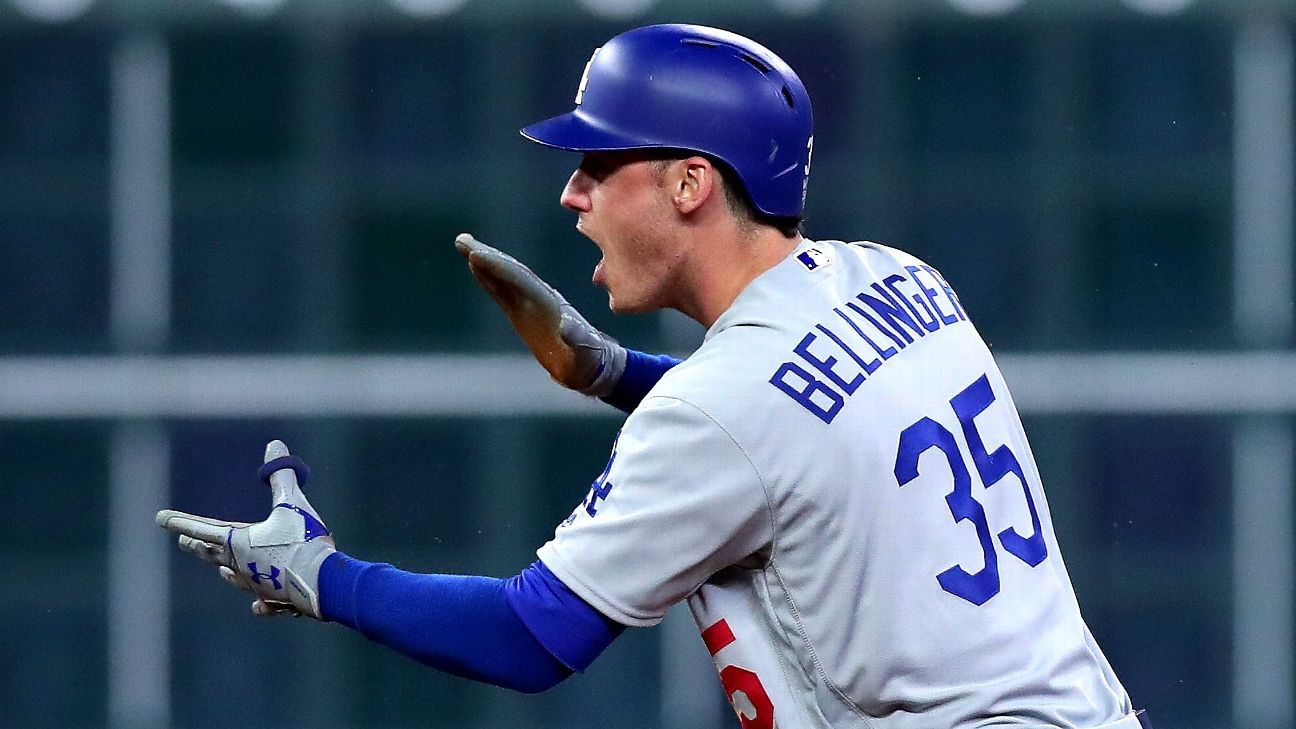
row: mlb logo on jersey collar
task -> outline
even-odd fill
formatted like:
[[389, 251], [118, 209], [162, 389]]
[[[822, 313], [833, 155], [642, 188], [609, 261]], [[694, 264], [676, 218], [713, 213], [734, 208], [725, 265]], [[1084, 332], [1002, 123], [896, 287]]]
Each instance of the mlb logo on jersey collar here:
[[796, 258], [807, 271], [813, 271], [821, 267], [831, 264], [832, 260], [826, 252], [817, 247], [810, 247], [796, 255]]

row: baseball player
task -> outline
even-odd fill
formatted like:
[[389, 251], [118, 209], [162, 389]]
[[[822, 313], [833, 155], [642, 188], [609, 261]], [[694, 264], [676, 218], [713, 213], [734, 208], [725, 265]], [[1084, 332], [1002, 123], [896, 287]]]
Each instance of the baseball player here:
[[656, 25], [624, 32], [594, 52], [578, 85], [575, 110], [522, 129], [533, 142], [584, 154], [560, 198], [604, 256], [592, 274], [618, 314], [675, 307], [708, 328], [703, 344], [684, 361], [628, 350], [590, 325], [562, 297], [518, 261], [464, 234], [456, 242], [480, 284], [496, 299], [535, 356], [557, 381], [630, 412], [601, 473], [531, 566], [511, 579], [415, 574], [344, 555], [300, 490], [307, 468], [278, 441], [269, 444], [261, 476], [271, 487], [274, 507], [267, 521], [244, 525], [163, 510], [158, 523], [178, 534], [181, 548], [218, 565], [226, 580], [254, 594], [257, 614], [291, 612], [339, 622], [438, 669], [524, 691], [542, 690], [585, 668], [628, 626], [654, 626], [671, 605], [687, 600], [742, 727], [918, 729], [1004, 726], [1127, 729], [1146, 727], [1082, 620], [1055, 536], [1038, 471], [1004, 380], [953, 289], [940, 273], [914, 256], [877, 243], [806, 240], [799, 231], [812, 148], [811, 102], [796, 74], [773, 52], [732, 32], [690, 25]]

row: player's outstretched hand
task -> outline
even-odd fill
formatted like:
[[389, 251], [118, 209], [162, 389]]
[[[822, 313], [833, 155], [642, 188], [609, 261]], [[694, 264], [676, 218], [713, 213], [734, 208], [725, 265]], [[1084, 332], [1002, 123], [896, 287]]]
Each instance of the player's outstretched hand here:
[[299, 480], [305, 482], [308, 469], [302, 460], [291, 455], [283, 441], [275, 440], [266, 445], [264, 464], [257, 474], [269, 485], [272, 495], [272, 510], [266, 520], [256, 523], [231, 522], [169, 510], [159, 511], [155, 517], [158, 525], [178, 535], [180, 549], [218, 566], [222, 577], [235, 586], [257, 596], [251, 608], [258, 615], [271, 616], [286, 612], [321, 619], [318, 592], [318, 573], [323, 562], [335, 549], [334, 539], [300, 489]]
[[560, 385], [593, 396], [602, 397], [611, 394], [625, 369], [626, 350], [612, 338], [591, 325], [562, 295], [523, 264], [507, 254], [474, 238], [471, 234], [462, 233], [455, 240], [456, 249], [468, 260], [470, 270], [479, 284], [500, 306], [519, 335], [538, 361]]

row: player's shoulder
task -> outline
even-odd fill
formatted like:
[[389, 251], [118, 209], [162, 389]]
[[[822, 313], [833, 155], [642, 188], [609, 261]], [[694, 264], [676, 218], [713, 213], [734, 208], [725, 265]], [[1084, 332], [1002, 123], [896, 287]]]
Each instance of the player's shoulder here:
[[668, 397], [695, 404], [707, 411], [742, 413], [761, 405], [753, 393], [762, 392], [772, 366], [777, 367], [782, 352], [794, 343], [839, 301], [842, 287], [850, 288], [856, 279], [882, 278], [909, 265], [922, 265], [919, 259], [898, 249], [869, 241], [815, 240], [805, 239], [783, 260], [750, 283], [709, 329], [701, 346], [684, 361], [669, 371], [650, 392], [650, 396]]
[[868, 258], [893, 261], [898, 267], [912, 266], [928, 266], [927, 262], [916, 255], [900, 248], [891, 245], [869, 240], [859, 240], [850, 242], [834, 241], [830, 242], [853, 252], [857, 255]]
[[[810, 240], [804, 239], [787, 259], [759, 279], [756, 283], [780, 282], [794, 285], [786, 288], [804, 290], [799, 284], [809, 281], [850, 283], [862, 280], [882, 279], [891, 274], [905, 275], [915, 270], [934, 270], [926, 261], [914, 254], [891, 245], [869, 240], [846, 241], [835, 239]], [[743, 296], [737, 303], [743, 303]]]
[[786, 336], [776, 322], [761, 319], [736, 323], [711, 334], [697, 350], [663, 376], [643, 400], [645, 404], [655, 403], [659, 407], [669, 402], [684, 403], [704, 416], [721, 424], [744, 418], [761, 407], [759, 400], [764, 393], [760, 386], [770, 377], [768, 372]]
[[741, 329], [731, 334], [725, 334], [710, 338], [679, 364], [667, 371], [644, 399], [665, 398], [692, 403], [701, 403], [724, 382], [733, 383], [735, 377], [744, 367], [745, 359], [733, 348], [723, 346], [731, 339], [738, 338], [751, 332]]
[[695, 354], [669, 370], [652, 388], [629, 415], [621, 429], [620, 438], [628, 443], [652, 444], [655, 452], [664, 454], [669, 450], [671, 458], [699, 456], [718, 444], [736, 441], [733, 434], [734, 410], [727, 401], [726, 386], [716, 381], [714, 368], [710, 366], [708, 357]]
[[[786, 404], [771, 383], [792, 352], [805, 348], [832, 358], [819, 364], [845, 371], [873, 345], [881, 341], [879, 356], [891, 354], [886, 344], [912, 331], [911, 338], [925, 336], [934, 329], [963, 319], [954, 305], [955, 296], [941, 276], [919, 258], [898, 248], [871, 241], [802, 240], [786, 258], [751, 282], [709, 329], [702, 345], [686, 360], [669, 371], [648, 394], [688, 402], [720, 422], [740, 425], [745, 419], [762, 419]], [[870, 320], [854, 314], [861, 310], [870, 315], [869, 301], [885, 309], [905, 332], [868, 329]], [[850, 352], [832, 353], [838, 340], [851, 348]], [[851, 338], [857, 327], [862, 330], [859, 343]], [[920, 299], [913, 306], [905, 302], [916, 296]], [[940, 300], [933, 306], [928, 297]]]

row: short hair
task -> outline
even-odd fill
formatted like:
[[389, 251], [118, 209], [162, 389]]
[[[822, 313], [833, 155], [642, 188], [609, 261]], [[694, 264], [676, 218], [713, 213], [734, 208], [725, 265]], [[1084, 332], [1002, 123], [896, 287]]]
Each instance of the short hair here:
[[785, 237], [793, 237], [803, 233], [801, 216], [773, 216], [765, 213], [756, 208], [739, 176], [721, 161], [711, 159], [712, 164], [720, 173], [726, 203], [729, 209], [740, 222], [744, 222], [770, 226], [776, 229]]
[[710, 162], [720, 178], [726, 205], [730, 211], [743, 227], [748, 228], [757, 225], [773, 227], [786, 237], [793, 237], [803, 233], [803, 220], [801, 216], [773, 216], [760, 211], [754, 204], [740, 177], [729, 165], [715, 157], [686, 150], [666, 150], [664, 155], [658, 158], [655, 163], [656, 171], [663, 172], [669, 163], [693, 156], [702, 156]]

